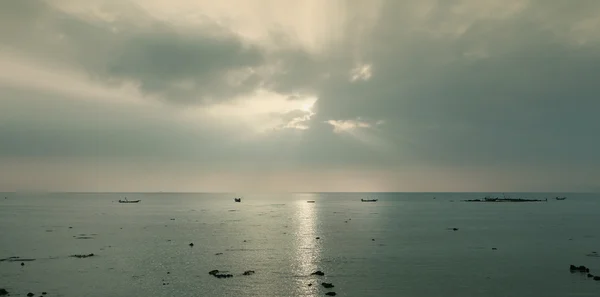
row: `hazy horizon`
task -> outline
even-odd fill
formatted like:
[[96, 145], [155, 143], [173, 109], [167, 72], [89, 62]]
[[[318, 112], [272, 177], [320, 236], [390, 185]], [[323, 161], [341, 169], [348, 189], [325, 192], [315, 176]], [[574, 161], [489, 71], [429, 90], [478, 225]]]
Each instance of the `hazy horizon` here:
[[600, 192], [600, 139], [597, 135], [600, 86], [596, 81], [600, 74], [600, 1], [522, 0], [489, 1], [469, 0], [272, 1], [144, 0], [34, 1], [0, 1], [0, 191], [91, 192], [513, 192]]
[[500, 191], [472, 191], [450, 192], [380, 192], [375, 191], [367, 192], [361, 192], [357, 191], [351, 192], [339, 192], [335, 191], [321, 192], [241, 192], [237, 191], [217, 192], [182, 192], [160, 191], [155, 192], [137, 191], [118, 192], [112, 191], [97, 192], [85, 191], [25, 191], [0, 192], [0, 194], [38, 193], [57, 194], [224, 194], [261, 195], [292, 194], [459, 194], [463, 193], [468, 194], [490, 194], [494, 195], [499, 194], [597, 194], [600, 192], [547, 192], [525, 191], [518, 192]]

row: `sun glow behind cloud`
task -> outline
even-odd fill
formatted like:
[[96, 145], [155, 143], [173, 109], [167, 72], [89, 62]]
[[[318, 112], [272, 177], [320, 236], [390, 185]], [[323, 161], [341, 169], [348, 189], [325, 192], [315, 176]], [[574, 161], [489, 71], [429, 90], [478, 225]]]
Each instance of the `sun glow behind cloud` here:
[[339, 120], [329, 120], [325, 122], [333, 127], [333, 132], [341, 136], [349, 136], [354, 139], [365, 145], [373, 148], [382, 149], [386, 148], [385, 141], [378, 136], [375, 132], [377, 132], [377, 127], [383, 124], [383, 120], [374, 121], [369, 121], [358, 118], [357, 119]]
[[250, 130], [256, 133], [264, 133], [282, 129], [291, 129], [304, 130], [308, 129], [308, 123], [315, 114], [312, 109], [317, 100], [316, 96], [295, 94], [290, 96], [263, 89], [261, 89], [248, 96], [242, 96], [233, 100], [208, 106], [188, 109], [185, 113], [192, 118], [201, 118], [208, 117], [222, 125], [232, 127], [246, 131]]

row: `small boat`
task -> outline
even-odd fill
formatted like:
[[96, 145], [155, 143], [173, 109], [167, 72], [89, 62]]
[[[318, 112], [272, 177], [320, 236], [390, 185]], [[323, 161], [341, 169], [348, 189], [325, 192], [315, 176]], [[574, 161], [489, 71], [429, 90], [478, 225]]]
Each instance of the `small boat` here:
[[361, 199], [361, 202], [376, 202], [379, 200], [377, 199]]
[[314, 200], [311, 200], [307, 201], [307, 203], [315, 203], [315, 201]]
[[557, 197], [554, 199], [559, 200], [566, 200], [566, 197]]
[[234, 198], [234, 202], [241, 202], [241, 197], [239, 198]]
[[125, 196], [125, 198], [126, 199], [122, 200], [121, 199], [117, 201], [120, 203], [138, 203], [142, 200], [128, 200]]

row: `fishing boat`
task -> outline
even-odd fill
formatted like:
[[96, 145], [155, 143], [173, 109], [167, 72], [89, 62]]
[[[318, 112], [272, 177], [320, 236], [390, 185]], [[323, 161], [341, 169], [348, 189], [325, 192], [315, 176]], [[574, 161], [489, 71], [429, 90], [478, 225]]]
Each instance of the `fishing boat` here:
[[119, 203], [138, 203], [142, 200], [128, 200], [125, 196], [124, 200], [118, 200]]
[[376, 202], [379, 200], [377, 199], [361, 199], [361, 202]]
[[566, 197], [555, 197], [556, 200], [566, 200]]
[[241, 197], [237, 198], [234, 198], [234, 202], [241, 202]]

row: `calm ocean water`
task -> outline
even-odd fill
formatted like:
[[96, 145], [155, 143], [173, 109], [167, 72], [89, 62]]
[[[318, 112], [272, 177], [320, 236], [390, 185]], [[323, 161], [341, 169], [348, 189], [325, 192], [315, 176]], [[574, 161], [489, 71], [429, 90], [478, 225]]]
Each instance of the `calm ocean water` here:
[[[552, 199], [541, 203], [465, 203], [458, 200], [483, 197], [487, 194], [467, 193], [311, 194], [244, 195], [242, 203], [234, 203], [231, 194], [19, 194], [0, 194], [0, 259], [15, 256], [36, 260], [25, 262], [0, 261], [0, 288], [5, 288], [14, 296], [45, 292], [50, 296], [323, 296], [332, 290], [339, 296], [404, 296], [408, 297], [463, 296], [600, 296], [600, 283], [568, 270], [569, 264], [585, 265], [600, 276], [600, 257], [587, 256], [594, 251], [600, 252], [600, 198], [598, 194], [510, 194], [519, 197]], [[234, 278], [218, 279], [207, 274], [214, 269], [229, 271]], [[120, 204], [115, 201], [124, 197], [143, 200], [138, 204]], [[80, 259], [68, 255], [94, 253], [95, 257]], [[361, 203], [360, 198], [379, 198], [377, 203]], [[331, 289], [322, 288], [320, 282], [331, 282], [336, 286]], [[316, 269], [325, 272], [325, 276], [310, 276]], [[241, 276], [245, 270], [255, 270], [255, 275]], [[553, 200], [558, 195], [569, 197], [564, 201]]]

